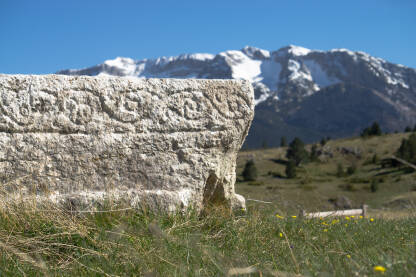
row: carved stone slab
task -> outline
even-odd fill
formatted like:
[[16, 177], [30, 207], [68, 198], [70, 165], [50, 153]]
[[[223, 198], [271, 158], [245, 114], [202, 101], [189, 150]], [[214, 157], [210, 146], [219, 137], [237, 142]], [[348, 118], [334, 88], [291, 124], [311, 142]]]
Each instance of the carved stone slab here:
[[86, 204], [108, 198], [127, 200], [133, 205], [145, 204], [156, 209], [171, 211], [191, 205], [200, 210], [211, 203], [220, 202], [232, 206], [244, 206], [244, 198], [234, 194], [236, 156], [248, 132], [254, 113], [254, 96], [250, 82], [230, 80], [213, 80], [145, 79], [101, 76], [97, 77], [53, 75], [0, 75], [0, 184], [8, 197], [15, 197], [35, 195], [40, 198], [46, 198], [56, 201], [76, 200]]

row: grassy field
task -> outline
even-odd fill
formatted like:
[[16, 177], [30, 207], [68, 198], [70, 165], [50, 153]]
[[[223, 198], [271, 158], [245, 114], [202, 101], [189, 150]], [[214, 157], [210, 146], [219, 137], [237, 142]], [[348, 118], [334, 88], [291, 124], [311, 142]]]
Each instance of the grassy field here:
[[[381, 159], [394, 153], [405, 134], [396, 134], [362, 140], [358, 139], [330, 141], [326, 146], [326, 151], [332, 155], [320, 161], [303, 165], [296, 179], [284, 179], [285, 149], [271, 149], [241, 152], [238, 161], [239, 175], [247, 159], [254, 159], [259, 172], [259, 183], [237, 182], [236, 191], [248, 198], [273, 202], [269, 204], [248, 201], [247, 212], [231, 215], [218, 209], [203, 219], [191, 211], [174, 215], [156, 215], [146, 211], [139, 211], [112, 204], [100, 208], [101, 212], [89, 213], [77, 213], [61, 210], [54, 206], [36, 206], [32, 203], [4, 205], [0, 208], [0, 276], [345, 276], [416, 276], [416, 210], [413, 204], [416, 173], [396, 168], [383, 168], [372, 160], [375, 153]], [[328, 200], [341, 195], [349, 197], [355, 207], [365, 202], [371, 207], [368, 218], [352, 217], [332, 218], [308, 220], [297, 217], [299, 210], [320, 211], [335, 208]], [[358, 168], [354, 174], [338, 178], [336, 174], [338, 163], [342, 163], [345, 169], [353, 163]], [[379, 180], [379, 191], [371, 192], [369, 187], [373, 179]], [[356, 153], [360, 152], [360, 158], [353, 154], [345, 154], [342, 148], [355, 149]]]
[[[242, 173], [246, 160], [254, 159], [259, 175], [257, 182], [237, 182], [236, 191], [248, 198], [263, 200], [272, 202], [285, 211], [293, 211], [303, 209], [311, 211], [334, 209], [329, 200], [342, 196], [349, 198], [354, 206], [358, 207], [362, 204], [368, 204], [373, 209], [392, 208], [416, 208], [412, 202], [416, 203], [416, 172], [409, 172], [405, 167], [397, 168], [382, 168], [379, 161], [392, 156], [399, 147], [402, 139], [409, 136], [409, 134], [391, 134], [364, 139], [356, 138], [329, 141], [324, 147], [325, 152], [330, 153], [332, 157], [325, 156], [321, 157], [322, 161], [306, 163], [299, 168], [297, 179], [285, 179], [286, 148], [265, 149], [241, 152], [238, 159], [238, 174]], [[356, 173], [337, 178], [337, 171], [338, 163], [342, 165], [345, 172], [349, 166], [356, 166]], [[376, 182], [379, 188], [375, 193], [370, 190], [371, 182]], [[376, 155], [378, 162], [374, 163], [372, 158]], [[345, 152], [356, 152], [354, 154]]]

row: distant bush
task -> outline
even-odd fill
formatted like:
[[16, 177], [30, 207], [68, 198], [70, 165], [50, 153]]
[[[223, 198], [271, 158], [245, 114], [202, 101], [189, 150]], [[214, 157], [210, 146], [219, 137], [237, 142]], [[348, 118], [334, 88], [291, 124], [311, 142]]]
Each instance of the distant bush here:
[[407, 132], [412, 132], [412, 130], [410, 126], [406, 126], [406, 129], [405, 127], [404, 132], [409, 133]]
[[356, 164], [354, 164], [350, 166], [347, 168], [347, 173], [348, 175], [352, 175], [356, 172], [357, 168]]
[[364, 129], [361, 134], [361, 137], [365, 138], [366, 137], [377, 136], [381, 136], [382, 134], [381, 128], [377, 122], [374, 122], [371, 126]]
[[246, 162], [245, 167], [242, 173], [242, 175], [245, 181], [255, 181], [257, 178], [257, 169], [253, 160], [250, 160]]

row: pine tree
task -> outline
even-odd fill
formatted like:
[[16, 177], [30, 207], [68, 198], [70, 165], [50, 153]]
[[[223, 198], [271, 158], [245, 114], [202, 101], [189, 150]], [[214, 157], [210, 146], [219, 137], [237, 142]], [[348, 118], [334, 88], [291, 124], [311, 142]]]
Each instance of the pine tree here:
[[361, 133], [361, 137], [381, 136], [382, 134], [381, 128], [377, 122], [374, 122], [371, 126], [364, 129]]
[[412, 133], [408, 139], [403, 139], [401, 144], [399, 148], [396, 153], [397, 156], [411, 163], [416, 163], [416, 133]]
[[374, 122], [371, 127], [371, 135], [376, 136], [381, 136], [382, 134], [381, 128], [380, 127], [378, 123], [376, 122]]
[[293, 160], [289, 160], [289, 161], [286, 165], [285, 173], [287, 177], [287, 178], [291, 179], [296, 177], [296, 165], [294, 161]]
[[250, 160], [246, 162], [245, 167], [242, 173], [242, 175], [245, 181], [255, 181], [257, 178], [257, 169], [255, 165], [253, 160]]
[[296, 137], [290, 144], [286, 154], [286, 156], [289, 160], [293, 160], [294, 161], [296, 166], [299, 166], [301, 162], [306, 161], [309, 155], [308, 154], [304, 147], [304, 143], [300, 139]]

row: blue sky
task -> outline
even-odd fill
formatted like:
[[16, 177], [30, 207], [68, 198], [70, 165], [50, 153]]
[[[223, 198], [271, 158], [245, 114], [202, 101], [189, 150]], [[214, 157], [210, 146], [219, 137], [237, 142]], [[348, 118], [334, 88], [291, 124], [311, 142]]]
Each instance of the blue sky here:
[[247, 45], [254, 46], [269, 50], [276, 50], [288, 44], [292, 44], [314, 49], [326, 50], [334, 48], [344, 48], [363, 51], [386, 60], [416, 68], [416, 0], [350, 0], [346, 1], [306, 0], [268, 0], [245, 1], [241, 0], [179, 1], [138, 0], [134, 1], [52, 0], [0, 0], [0, 73], [26, 73], [43, 74], [55, 72], [60, 69], [88, 67], [119, 56], [139, 59], [199, 52], [216, 53], [231, 49], [240, 49]]

